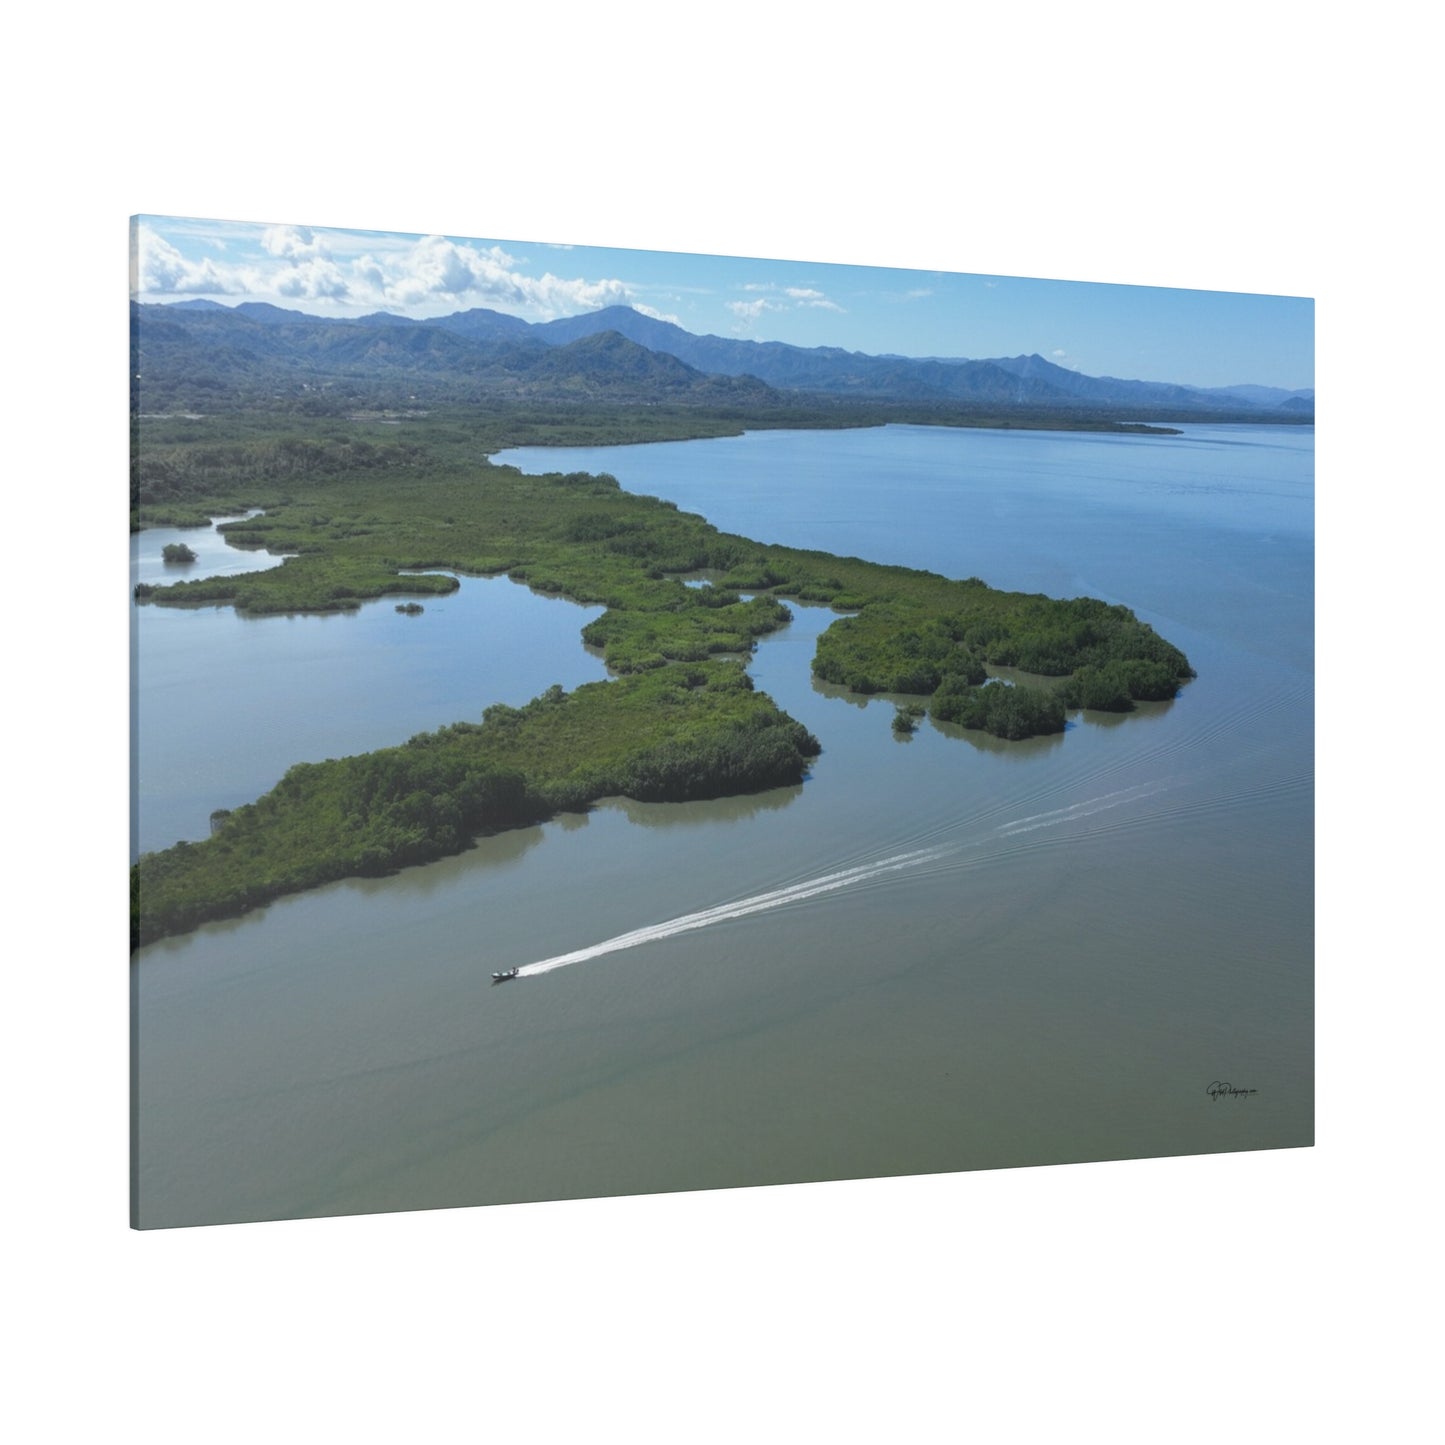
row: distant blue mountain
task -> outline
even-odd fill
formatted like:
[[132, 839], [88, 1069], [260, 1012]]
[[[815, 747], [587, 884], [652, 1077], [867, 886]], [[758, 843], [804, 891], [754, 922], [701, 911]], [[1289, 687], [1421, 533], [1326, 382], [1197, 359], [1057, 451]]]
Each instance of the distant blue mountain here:
[[1314, 396], [1265, 387], [1243, 386], [1212, 391], [1176, 384], [1089, 377], [1053, 364], [1037, 354], [998, 359], [908, 358], [895, 355], [876, 356], [828, 347], [804, 348], [781, 343], [695, 335], [674, 324], [646, 316], [627, 306], [614, 306], [592, 313], [535, 325], [533, 333], [554, 345], [612, 329], [649, 349], [672, 355], [701, 371], [725, 375], [752, 375], [775, 387], [884, 399], [981, 403], [1027, 407], [1068, 403], [1093, 407], [1166, 409], [1189, 411], [1274, 407], [1290, 396]]
[[485, 308], [474, 309], [434, 319], [429, 324], [475, 339], [501, 339], [516, 340], [524, 338], [536, 338], [536, 327], [520, 318]]
[[453, 380], [452, 392], [481, 388], [510, 395], [655, 395], [737, 400], [785, 390], [859, 399], [1007, 409], [1186, 415], [1207, 413], [1313, 416], [1313, 393], [1248, 384], [1216, 389], [1087, 375], [1059, 366], [1036, 354], [994, 359], [914, 358], [696, 334], [623, 305], [538, 324], [482, 307], [422, 320], [381, 312], [358, 318], [318, 318], [267, 303], [245, 302], [233, 307], [197, 300], [137, 308], [153, 365], [195, 366], [224, 376], [258, 378], [289, 368], [321, 385], [323, 376], [414, 373]]
[[276, 324], [291, 322], [311, 322], [319, 319], [307, 315], [299, 311], [285, 309], [269, 303], [259, 302], [243, 302], [232, 308], [235, 313], [257, 322]]
[[652, 351], [612, 331], [589, 334], [562, 345], [542, 341], [527, 322], [480, 310], [427, 321], [384, 313], [357, 318], [319, 318], [260, 302], [235, 306], [133, 305], [131, 338], [136, 408], [256, 403], [308, 396], [332, 407], [339, 401], [475, 401], [491, 397], [594, 403], [644, 403], [660, 401], [709, 406], [776, 405], [781, 397], [759, 380], [705, 374], [664, 353]]
[[1249, 404], [1265, 407], [1279, 407], [1288, 404], [1306, 403], [1308, 409], [1312, 409], [1315, 395], [1313, 388], [1294, 390], [1255, 385], [1237, 385], [1228, 387], [1208, 389], [1206, 394], [1222, 399], [1243, 401]]

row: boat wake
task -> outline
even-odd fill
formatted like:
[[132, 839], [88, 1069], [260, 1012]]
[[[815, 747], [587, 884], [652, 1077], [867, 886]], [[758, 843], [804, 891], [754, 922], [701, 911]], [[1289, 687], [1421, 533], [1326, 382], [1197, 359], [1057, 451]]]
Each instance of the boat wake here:
[[648, 925], [574, 951], [526, 964], [493, 976], [494, 983], [532, 977], [611, 954], [793, 905], [929, 864], [948, 870], [976, 865], [982, 858], [972, 850], [990, 848], [991, 842], [1075, 822], [1128, 803], [1137, 802], [1169, 787], [1167, 783], [1150, 783], [1123, 789], [1061, 808], [1013, 819], [997, 824], [988, 836], [968, 842], [940, 842], [854, 866], [654, 924]]
[[998, 825], [997, 831], [1004, 838], [1081, 819], [1125, 804], [1143, 799], [1163, 790], [1168, 785], [1148, 782], [1058, 809], [1014, 820]]
[[521, 966], [516, 973], [517, 978], [531, 977], [613, 953], [772, 910], [866, 882], [940, 858], [954, 849], [944, 846], [916, 850], [858, 866], [648, 926], [578, 950]]

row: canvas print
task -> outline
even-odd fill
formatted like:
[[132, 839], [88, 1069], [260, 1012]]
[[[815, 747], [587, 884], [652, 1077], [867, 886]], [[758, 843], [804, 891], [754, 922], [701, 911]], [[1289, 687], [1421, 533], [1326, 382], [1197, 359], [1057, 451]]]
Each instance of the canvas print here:
[[1313, 303], [1303, 298], [145, 215], [132, 220], [132, 1224], [146, 1229], [1306, 1146], [1312, 1142]]

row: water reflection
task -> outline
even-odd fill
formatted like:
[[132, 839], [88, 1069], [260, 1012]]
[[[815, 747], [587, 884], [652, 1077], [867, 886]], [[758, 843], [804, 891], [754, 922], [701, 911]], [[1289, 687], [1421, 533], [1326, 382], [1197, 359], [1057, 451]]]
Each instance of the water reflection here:
[[600, 800], [596, 806], [620, 813], [631, 823], [652, 829], [702, 827], [745, 820], [763, 813], [777, 812], [795, 802], [804, 792], [804, 784], [798, 784], [749, 795], [678, 803], [639, 802], [623, 796]]
[[447, 595], [428, 597], [422, 619], [397, 614], [393, 598], [368, 601], [350, 612], [248, 617], [228, 605], [133, 607], [138, 851], [166, 847], [180, 838], [196, 842], [208, 836], [211, 811], [252, 802], [271, 788], [291, 764], [377, 750], [463, 719], [477, 720], [494, 701], [520, 707], [557, 682], [569, 689], [608, 676], [598, 657], [581, 646], [579, 629], [603, 610], [540, 595], [504, 579], [467, 578]]
[[980, 730], [964, 728], [956, 724], [937, 720], [930, 717], [928, 721], [931, 730], [949, 739], [968, 743], [977, 753], [990, 755], [1010, 763], [1024, 763], [1058, 750], [1064, 742], [1072, 724], [1066, 722], [1065, 732], [1045, 735], [1017, 741], [1007, 741]]
[[811, 678], [811, 686], [813, 693], [833, 701], [839, 701], [859, 710], [866, 709], [871, 697], [850, 690], [841, 686], [827, 682], [814, 675]]
[[495, 871], [515, 866], [546, 838], [546, 829], [541, 825], [500, 831], [477, 838], [470, 849], [442, 860], [404, 868], [383, 877], [346, 879], [329, 887], [350, 890], [367, 899], [404, 894], [413, 899], [425, 899], [453, 886], [456, 879], [477, 868]]
[[[616, 802], [481, 841], [469, 852], [388, 878], [335, 885], [144, 951], [138, 969], [145, 1054], [138, 1076], [141, 1222], [162, 1225], [1296, 1145], [1310, 1142], [1311, 700], [1308, 542], [1282, 577], [1295, 591], [1262, 594], [1257, 540], [1223, 519], [1204, 537], [1181, 504], [1240, 512], [1236, 499], [1163, 496], [1143, 485], [1170, 462], [1174, 479], [1235, 477], [1229, 453], [1172, 451], [1166, 440], [914, 435], [725, 443], [728, 462], [715, 490], [676, 494], [715, 522], [743, 495], [752, 534], [817, 536], [821, 514], [846, 551], [886, 552], [891, 525], [912, 527], [904, 563], [958, 574], [998, 572], [1020, 587], [1121, 598], [1188, 651], [1205, 681], [1181, 699], [1121, 715], [1071, 713], [1068, 734], [1012, 743], [935, 722], [906, 749], [887, 746], [892, 700], [859, 698], [810, 679], [811, 640], [832, 616], [794, 603], [795, 624], [760, 644], [750, 674], [825, 746], [812, 783], [751, 798], [676, 805]], [[646, 941], [552, 976], [491, 991], [488, 971], [592, 949], [642, 930]], [[713, 442], [640, 452], [687, 483]], [[1247, 1114], [1210, 1103], [1207, 1080], [1231, 1076], [1261, 1090]], [[935, 488], [908, 492], [907, 455], [925, 447], [949, 461]], [[151, 613], [152, 639], [216, 621]], [[852, 485], [840, 460], [852, 449], [878, 454]], [[277, 650], [306, 633], [300, 618], [266, 631]], [[927, 848], [938, 860], [883, 873], [885, 860]], [[201, 696], [187, 652], [175, 706]], [[434, 617], [460, 619], [474, 597], [471, 584]], [[473, 667], [468, 627], [445, 668]], [[854, 868], [849, 886], [811, 894], [813, 882]], [[753, 487], [741, 467], [750, 447], [768, 462]], [[1259, 503], [1250, 524], [1273, 533], [1277, 506]], [[441, 627], [406, 633], [408, 658]], [[487, 687], [530, 659], [514, 649]], [[681, 932], [668, 925], [708, 912], [708, 927]], [[298, 686], [316, 669], [307, 658], [286, 680]], [[569, 611], [567, 649], [585, 662]], [[375, 635], [398, 639], [388, 608]]]
[[[258, 556], [256, 548], [233, 541], [220, 529], [260, 513], [256, 509], [241, 516], [218, 517], [202, 527], [149, 527], [130, 535], [130, 583], [132, 590], [139, 583], [158, 586], [181, 580], [199, 580], [269, 569], [282, 565], [286, 555]], [[162, 556], [166, 545], [184, 545], [196, 554], [194, 561], [181, 564], [167, 564]]]

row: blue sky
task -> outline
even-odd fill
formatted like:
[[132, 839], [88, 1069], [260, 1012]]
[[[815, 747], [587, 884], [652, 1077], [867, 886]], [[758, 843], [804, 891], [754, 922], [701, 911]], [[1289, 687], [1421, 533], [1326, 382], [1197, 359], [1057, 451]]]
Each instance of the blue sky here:
[[990, 357], [1035, 353], [1089, 375], [1213, 386], [1251, 383], [1291, 388], [1313, 387], [1313, 302], [1301, 298], [510, 241], [146, 216], [138, 218], [133, 291], [139, 301], [164, 303], [204, 296], [227, 305], [257, 299], [317, 315], [357, 316], [380, 310], [422, 318], [483, 306], [537, 322], [623, 303], [698, 333], [911, 356]]

